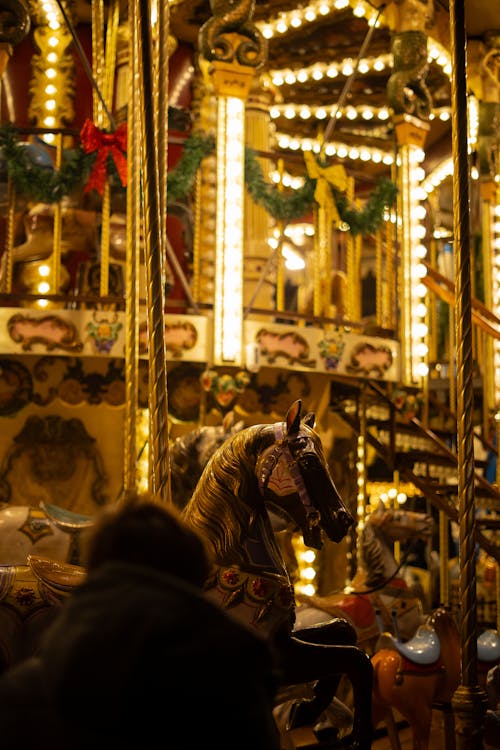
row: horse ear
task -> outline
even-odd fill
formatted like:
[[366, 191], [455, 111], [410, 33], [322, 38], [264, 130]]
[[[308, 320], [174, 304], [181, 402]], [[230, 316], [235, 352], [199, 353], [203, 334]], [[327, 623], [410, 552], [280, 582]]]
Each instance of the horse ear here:
[[300, 399], [297, 399], [289, 408], [286, 417], [287, 434], [297, 434], [299, 430], [300, 426], [300, 418], [302, 403]]
[[308, 412], [305, 416], [302, 421], [308, 426], [312, 429], [315, 429], [316, 421], [315, 413], [313, 412]]
[[227, 434], [230, 433], [233, 427], [235, 418], [234, 411], [231, 410], [224, 416], [222, 424], [224, 432]]

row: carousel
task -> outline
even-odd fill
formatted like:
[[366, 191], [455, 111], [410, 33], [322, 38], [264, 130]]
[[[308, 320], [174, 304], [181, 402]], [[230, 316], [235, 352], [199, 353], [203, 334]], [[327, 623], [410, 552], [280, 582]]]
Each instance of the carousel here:
[[415, 750], [428, 750], [433, 711], [444, 715], [443, 749], [500, 748], [500, 689], [500, 504], [497, 450], [500, 416], [500, 12], [490, 0], [378, 0], [230, 1], [172, 0], [2, 0], [0, 15], [0, 671], [33, 653], [40, 634], [82, 579], [80, 540], [104, 505], [122, 502], [129, 491], [150, 491], [161, 503], [173, 503], [206, 536], [217, 564], [206, 588], [222, 606], [271, 637], [289, 622], [284, 682], [275, 713], [284, 748], [371, 748], [377, 730], [386, 733], [391, 750], [400, 748], [398, 726], [410, 727]]

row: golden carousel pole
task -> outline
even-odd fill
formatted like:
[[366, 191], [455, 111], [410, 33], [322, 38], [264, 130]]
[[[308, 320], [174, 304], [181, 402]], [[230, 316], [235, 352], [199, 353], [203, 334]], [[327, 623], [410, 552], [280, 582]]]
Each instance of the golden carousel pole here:
[[[159, 175], [160, 175], [158, 137], [155, 126], [153, 45], [151, 23], [151, 10], [148, 0], [134, 0], [137, 31], [141, 111], [141, 161], [143, 181], [146, 274], [147, 286], [146, 290], [148, 331], [150, 432], [149, 453], [150, 466], [149, 489], [162, 502], [170, 502], [170, 491], [166, 354], [164, 332], [164, 272], [165, 256], [161, 223]], [[164, 28], [159, 28], [160, 37], [164, 32]], [[162, 47], [162, 39], [157, 43]]]
[[[15, 22], [4, 25], [0, 19], [0, 95], [2, 90], [2, 79], [13, 51], [13, 46], [23, 40], [29, 32], [31, 25], [30, 15], [25, 5], [17, 0], [11, 0], [7, 5], [5, 19], [11, 21], [15, 18]], [[12, 255], [14, 244], [15, 222], [15, 192], [10, 175], [8, 179], [7, 223], [5, 249], [5, 258], [6, 264], [1, 292], [11, 293], [13, 270], [13, 262]]]
[[450, 28], [452, 63], [452, 150], [454, 166], [453, 177], [453, 198], [456, 298], [457, 427], [459, 522], [460, 595], [461, 613], [461, 682], [452, 699], [455, 721], [457, 750], [479, 750], [483, 747], [482, 738], [487, 696], [478, 685], [477, 654], [477, 612], [476, 581], [474, 467], [472, 326], [470, 229], [469, 222], [469, 193], [467, 115], [466, 42], [464, 6], [462, 0], [450, 0]]
[[139, 136], [140, 120], [140, 103], [138, 93], [139, 72], [137, 54], [137, 32], [135, 20], [135, 3], [130, 3], [128, 53], [130, 97], [128, 101], [127, 118], [128, 123], [127, 134], [127, 205], [126, 264], [126, 295], [125, 306], [126, 326], [125, 359], [126, 374], [125, 383], [126, 390], [124, 458], [124, 491], [136, 489], [138, 480], [137, 471], [137, 414], [138, 392], [138, 331], [139, 297], [138, 280], [140, 256], [140, 218], [141, 214], [140, 189], [140, 140]]

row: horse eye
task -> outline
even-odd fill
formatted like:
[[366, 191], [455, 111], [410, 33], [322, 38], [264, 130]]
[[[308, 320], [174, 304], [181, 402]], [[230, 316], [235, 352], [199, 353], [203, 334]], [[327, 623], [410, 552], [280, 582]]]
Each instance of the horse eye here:
[[298, 437], [289, 445], [293, 455], [295, 456], [301, 452], [304, 451], [308, 443], [308, 439], [305, 437]]
[[308, 453], [303, 453], [297, 460], [301, 468], [309, 472], [313, 471], [313, 470], [318, 468], [318, 463], [317, 458], [314, 454]]

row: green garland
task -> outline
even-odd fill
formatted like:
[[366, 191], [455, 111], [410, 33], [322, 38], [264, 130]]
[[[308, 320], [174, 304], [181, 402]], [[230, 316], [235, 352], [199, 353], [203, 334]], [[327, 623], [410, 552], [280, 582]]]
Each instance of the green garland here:
[[[11, 124], [0, 126], [0, 149], [7, 164], [7, 171], [17, 192], [36, 201], [51, 204], [60, 200], [85, 184], [94, 164], [96, 153], [86, 154], [81, 147], [64, 151], [63, 164], [59, 170], [48, 169], [33, 163], [25, 147], [19, 143], [16, 130]], [[315, 204], [314, 196], [316, 181], [306, 176], [302, 188], [286, 193], [266, 181], [255, 152], [248, 146], [245, 150], [245, 181], [249, 195], [274, 218], [286, 222], [300, 218], [312, 210]], [[393, 205], [396, 199], [397, 187], [392, 181], [382, 178], [361, 209], [356, 209], [343, 193], [332, 187], [340, 218], [344, 223], [348, 224], [353, 235], [365, 235], [375, 232], [382, 224], [385, 210]], [[193, 134], [184, 142], [182, 155], [176, 167], [167, 174], [167, 204], [186, 198], [192, 189], [198, 169], [203, 158], [214, 152], [215, 143], [213, 138], [198, 132]], [[109, 156], [107, 164], [108, 173], [114, 185], [120, 185], [113, 160]]]
[[184, 142], [182, 155], [176, 167], [169, 172], [167, 176], [167, 205], [177, 200], [186, 198], [191, 191], [198, 169], [203, 158], [214, 152], [215, 148], [215, 140], [198, 132], [193, 134]]
[[17, 130], [10, 124], [0, 126], [0, 147], [3, 157], [7, 163], [7, 171], [18, 194], [28, 197], [36, 201], [51, 204], [69, 195], [86, 180], [92, 169], [97, 154], [86, 154], [81, 148], [77, 149], [66, 150], [64, 154], [64, 163], [58, 171], [39, 166], [33, 162], [26, 149], [18, 140]]

